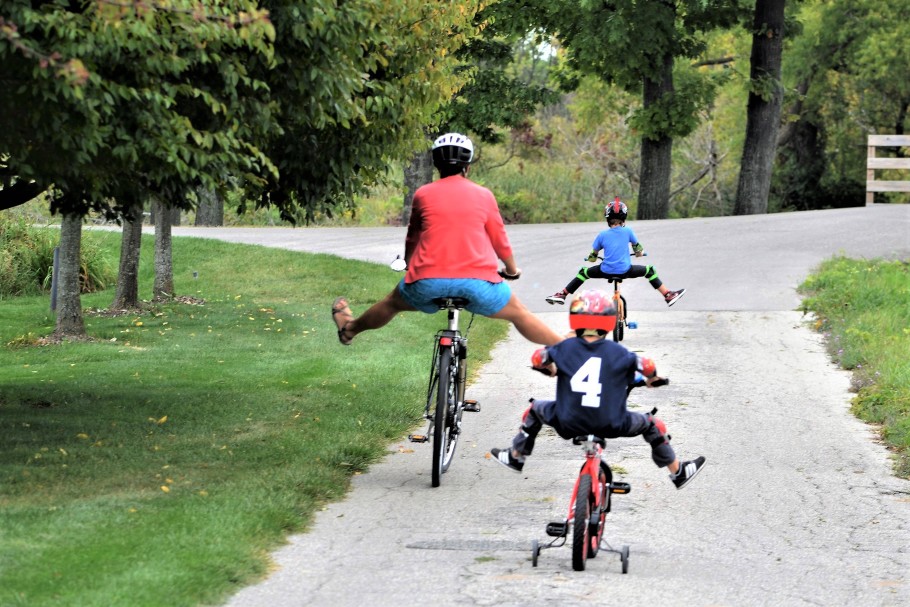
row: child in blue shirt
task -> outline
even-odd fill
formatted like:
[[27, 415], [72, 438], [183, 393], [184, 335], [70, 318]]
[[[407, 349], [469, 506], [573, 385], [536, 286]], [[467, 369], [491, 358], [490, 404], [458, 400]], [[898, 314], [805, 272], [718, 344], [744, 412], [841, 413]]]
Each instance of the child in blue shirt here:
[[677, 489], [682, 489], [700, 472], [706, 461], [701, 455], [690, 461], [680, 462], [669, 442], [670, 438], [663, 422], [652, 415], [629, 411], [626, 402], [631, 386], [640, 385], [656, 386], [666, 382], [656, 375], [654, 360], [636, 355], [618, 343], [603, 338], [615, 327], [616, 311], [611, 297], [605, 291], [583, 291], [570, 305], [570, 326], [577, 336], [538, 350], [532, 355], [532, 367], [548, 375], [557, 377], [556, 400], [533, 400], [523, 415], [519, 433], [514, 437], [510, 448], [490, 450], [493, 459], [515, 472], [521, 472], [527, 456], [532, 453], [536, 437], [544, 425], [552, 426], [563, 439], [592, 434], [606, 439], [641, 435], [651, 447], [653, 461], [659, 467], [668, 467], [670, 478]]
[[687, 290], [670, 291], [659, 278], [653, 266], [632, 265], [629, 249], [630, 244], [637, 258], [643, 254], [643, 248], [631, 228], [624, 226], [629, 211], [617, 196], [605, 209], [604, 214], [610, 228], [599, 233], [594, 240], [593, 249], [587, 260], [592, 262], [597, 260], [599, 251], [603, 251], [602, 262], [598, 265], [580, 269], [578, 273], [565, 288], [546, 298], [549, 304], [564, 304], [567, 297], [575, 292], [588, 278], [609, 278], [614, 277], [619, 279], [645, 277], [655, 289], [659, 291], [669, 306], [673, 305]]

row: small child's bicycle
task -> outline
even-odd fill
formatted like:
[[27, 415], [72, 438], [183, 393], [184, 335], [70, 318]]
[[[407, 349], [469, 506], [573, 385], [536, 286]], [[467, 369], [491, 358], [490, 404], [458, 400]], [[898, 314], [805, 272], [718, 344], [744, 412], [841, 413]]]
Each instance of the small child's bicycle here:
[[548, 523], [546, 530], [547, 535], [556, 538], [543, 546], [536, 538], [532, 543], [532, 566], [537, 567], [540, 553], [543, 549], [565, 546], [571, 527], [572, 535], [572, 564], [575, 571], [584, 571], [587, 559], [596, 557], [601, 550], [617, 553], [621, 560], [623, 574], [628, 573], [629, 547], [624, 545], [621, 549], [614, 549], [603, 540], [605, 518], [611, 507], [611, 495], [616, 494], [629, 494], [632, 486], [623, 482], [614, 482], [611, 467], [601, 458], [606, 443], [605, 439], [592, 435], [574, 437], [572, 441], [574, 445], [581, 445], [586, 456], [573, 489], [567, 520]]
[[[624, 339], [625, 328], [632, 329], [637, 329], [637, 322], [628, 320], [628, 308], [626, 299], [621, 293], [619, 286], [623, 279], [617, 276], [606, 276], [607, 281], [614, 285], [613, 301], [617, 313], [615, 326], [612, 332], [613, 341], [619, 342]], [[602, 256], [598, 256], [596, 260], [603, 260]]]

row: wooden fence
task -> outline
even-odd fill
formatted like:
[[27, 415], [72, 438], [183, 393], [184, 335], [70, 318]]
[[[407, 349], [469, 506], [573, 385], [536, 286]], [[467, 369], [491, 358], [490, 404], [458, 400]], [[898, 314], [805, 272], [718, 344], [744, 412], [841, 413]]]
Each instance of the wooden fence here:
[[910, 169], [910, 158], [876, 158], [876, 147], [910, 147], [910, 135], [868, 135], [868, 141], [866, 195], [866, 205], [872, 204], [874, 200], [874, 192], [910, 192], [910, 175], [906, 181], [876, 181], [875, 174], [876, 169]]

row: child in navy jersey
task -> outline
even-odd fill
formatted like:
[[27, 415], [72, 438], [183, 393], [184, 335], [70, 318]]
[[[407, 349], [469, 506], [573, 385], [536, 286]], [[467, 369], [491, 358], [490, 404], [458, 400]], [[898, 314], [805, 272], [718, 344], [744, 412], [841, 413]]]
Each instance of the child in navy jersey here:
[[639, 385], [656, 386], [666, 382], [656, 374], [654, 360], [639, 356], [617, 343], [603, 338], [615, 327], [616, 313], [612, 299], [606, 292], [593, 290], [581, 293], [570, 305], [570, 327], [577, 333], [575, 337], [536, 351], [532, 356], [532, 368], [557, 378], [556, 400], [533, 400], [523, 415], [519, 433], [513, 439], [511, 448], [491, 450], [491, 454], [497, 462], [516, 472], [522, 471], [527, 456], [532, 453], [536, 437], [543, 425], [552, 426], [563, 439], [592, 434], [604, 438], [641, 436], [651, 445], [653, 462], [659, 467], [667, 467], [673, 484], [680, 489], [689, 483], [705, 464], [705, 458], [700, 456], [690, 461], [680, 462], [671, 446], [664, 423], [653, 415], [628, 411], [625, 401], [632, 386]]

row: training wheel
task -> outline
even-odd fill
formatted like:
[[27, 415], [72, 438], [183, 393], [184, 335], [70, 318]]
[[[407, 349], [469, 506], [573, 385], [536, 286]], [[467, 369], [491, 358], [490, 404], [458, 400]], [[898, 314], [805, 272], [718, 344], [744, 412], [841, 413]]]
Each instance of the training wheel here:
[[538, 563], [538, 559], [540, 552], [540, 548], [539, 541], [535, 539], [532, 542], [532, 566], [537, 568]]
[[629, 564], [629, 546], [623, 546], [620, 556], [622, 564], [622, 573], [627, 575]]

